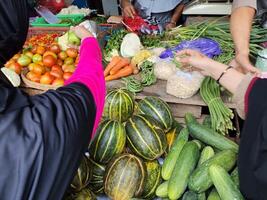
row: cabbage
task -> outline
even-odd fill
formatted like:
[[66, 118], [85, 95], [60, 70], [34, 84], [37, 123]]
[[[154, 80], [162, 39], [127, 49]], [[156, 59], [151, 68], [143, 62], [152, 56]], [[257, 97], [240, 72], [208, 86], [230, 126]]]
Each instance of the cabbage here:
[[142, 49], [142, 45], [140, 39], [137, 34], [133, 33], [129, 33], [127, 34], [126, 34], [122, 41], [120, 49], [121, 53], [122, 56], [125, 57], [130, 58], [128, 57], [133, 57]]

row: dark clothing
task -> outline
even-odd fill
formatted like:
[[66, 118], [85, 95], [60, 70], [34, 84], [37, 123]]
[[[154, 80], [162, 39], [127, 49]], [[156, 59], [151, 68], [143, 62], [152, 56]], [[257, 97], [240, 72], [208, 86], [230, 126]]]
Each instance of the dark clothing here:
[[0, 164], [0, 200], [60, 200], [70, 183], [79, 165], [82, 155], [86, 151], [90, 138], [95, 120], [96, 110], [93, 97], [87, 87], [81, 84], [77, 83], [66, 86], [55, 91], [49, 91], [43, 94], [30, 97], [18, 89], [10, 87], [0, 82]]
[[251, 92], [248, 88], [248, 108], [247, 117], [243, 128], [240, 146], [238, 163], [240, 179], [240, 185], [241, 191], [245, 196], [246, 199], [259, 200], [267, 200], [267, 93], [265, 92], [267, 87], [267, 79], [257, 79], [253, 85], [253, 87], [251, 83]]
[[26, 38], [28, 29], [28, 8], [26, 0], [0, 0], [0, 67], [15, 54], [21, 50]]

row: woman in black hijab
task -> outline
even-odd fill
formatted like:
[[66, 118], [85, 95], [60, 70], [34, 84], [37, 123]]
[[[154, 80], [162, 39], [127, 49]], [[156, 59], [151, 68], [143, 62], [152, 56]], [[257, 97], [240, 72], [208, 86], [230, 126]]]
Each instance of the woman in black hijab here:
[[250, 74], [242, 74], [232, 67], [222, 64], [210, 59], [196, 51], [190, 50], [186, 50], [179, 53], [179, 61], [184, 64], [191, 65], [201, 70], [204, 75], [207, 75], [212, 77], [234, 95], [233, 99], [236, 104], [238, 113], [245, 121], [241, 136], [238, 159], [238, 165], [240, 184], [240, 189], [245, 198], [249, 200], [267, 200], [267, 94], [266, 90], [267, 86], [267, 74], [263, 73], [257, 76]]
[[[86, 150], [91, 137], [100, 119], [103, 108], [105, 92], [104, 78], [102, 69], [100, 49], [95, 38], [82, 27], [76, 27], [74, 30], [79, 37], [83, 40], [80, 51], [80, 61], [74, 74], [70, 79], [66, 86], [62, 87], [55, 91], [49, 91], [41, 95], [29, 96], [18, 89], [13, 87], [5, 80], [2, 73], [0, 81], [0, 192], [0, 200], [60, 200], [75, 174], [83, 154]], [[26, 38], [28, 26], [27, 7], [26, 0], [0, 0], [0, 57], [1, 67], [10, 58], [21, 49]]]

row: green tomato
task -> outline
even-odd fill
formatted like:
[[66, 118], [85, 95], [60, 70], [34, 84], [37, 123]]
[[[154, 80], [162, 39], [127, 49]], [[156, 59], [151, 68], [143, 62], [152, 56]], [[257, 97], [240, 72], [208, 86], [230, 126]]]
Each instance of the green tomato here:
[[31, 58], [25, 55], [21, 55], [19, 59], [18, 58], [18, 63], [22, 66], [28, 66], [31, 62]]
[[32, 58], [33, 63], [41, 62], [42, 60], [42, 56], [39, 54], [35, 54]]

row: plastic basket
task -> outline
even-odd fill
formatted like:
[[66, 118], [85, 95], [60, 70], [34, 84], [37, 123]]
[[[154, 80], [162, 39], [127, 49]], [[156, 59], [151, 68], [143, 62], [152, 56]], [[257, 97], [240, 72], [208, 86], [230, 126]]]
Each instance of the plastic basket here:
[[[69, 27], [73, 24], [71, 23], [77, 24], [81, 23], [85, 17], [83, 14], [75, 14], [73, 15], [57, 15], [57, 17], [61, 20], [65, 20], [67, 21], [65, 22], [58, 24], [50, 24], [46, 22], [44, 18], [40, 17], [35, 19], [31, 24], [31, 26], [36, 27]], [[71, 20], [72, 22], [73, 23], [69, 22], [67, 20]]]

